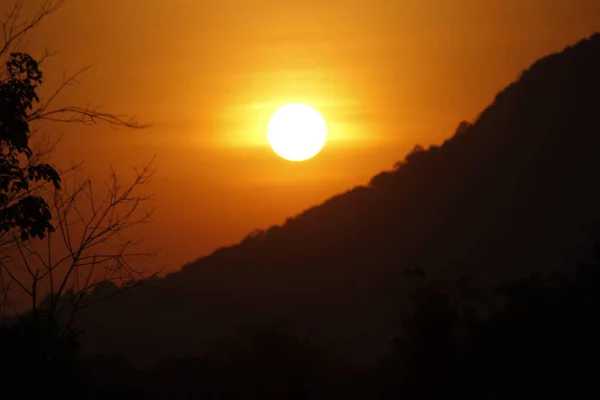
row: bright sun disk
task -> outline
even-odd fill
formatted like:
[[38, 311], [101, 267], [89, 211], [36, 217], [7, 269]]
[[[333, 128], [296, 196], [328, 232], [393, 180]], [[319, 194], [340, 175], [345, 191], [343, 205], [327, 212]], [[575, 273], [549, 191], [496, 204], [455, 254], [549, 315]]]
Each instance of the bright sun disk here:
[[308, 105], [300, 103], [292, 103], [279, 108], [272, 116], [269, 121], [267, 128], [267, 138], [271, 147], [276, 154], [285, 159], [292, 161], [303, 161], [313, 157], [320, 152], [325, 143], [327, 134], [327, 129], [325, 121], [316, 109]]

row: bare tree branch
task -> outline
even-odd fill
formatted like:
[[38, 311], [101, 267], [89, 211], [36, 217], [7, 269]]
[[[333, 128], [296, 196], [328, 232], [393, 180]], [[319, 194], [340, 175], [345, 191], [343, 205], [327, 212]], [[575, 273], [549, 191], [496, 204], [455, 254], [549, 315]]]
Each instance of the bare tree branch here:
[[[132, 228], [150, 221], [153, 213], [144, 207], [153, 197], [139, 192], [140, 188], [147, 185], [154, 174], [152, 162], [135, 171], [134, 179], [128, 184], [123, 184], [113, 169], [103, 188], [92, 184], [91, 179], [76, 179], [81, 163], [76, 163], [58, 172], [63, 182], [69, 182], [59, 190], [46, 181], [33, 179], [27, 190], [7, 192], [4, 203], [7, 207], [34, 194], [48, 200], [56, 231], [50, 233], [43, 239], [24, 239], [11, 232], [0, 232], [0, 295], [1, 317], [24, 311], [19, 305], [25, 296], [33, 310], [42, 309], [55, 318], [66, 306], [70, 307], [71, 320], [78, 309], [117, 295], [121, 291], [136, 287], [157, 274], [135, 269], [131, 264], [131, 260], [155, 255], [155, 253], [134, 250], [138, 242], [128, 236]], [[35, 102], [23, 121], [28, 125], [37, 121], [90, 124], [105, 123], [110, 127], [143, 128], [149, 126], [138, 123], [135, 119], [117, 115], [93, 106], [60, 105], [57, 99], [91, 67], [85, 67], [70, 75], [65, 74], [60, 84], [45, 99]], [[35, 1], [16, 0], [4, 15], [0, 15], [0, 64], [23, 51], [27, 35], [47, 17], [55, 13], [65, 4], [67, 0], [39, 0], [38, 7], [31, 6]], [[33, 129], [27, 137], [36, 136], [37, 147], [18, 167], [27, 172], [28, 167], [48, 163], [60, 139], [51, 140], [50, 136], [41, 136]], [[122, 285], [116, 290], [112, 290], [105, 296], [88, 296], [107, 281]], [[41, 75], [37, 68], [55, 53], [46, 49], [33, 68]], [[7, 77], [0, 71], [0, 84]], [[41, 78], [31, 89], [37, 91]], [[28, 12], [31, 7], [35, 8], [32, 14]]]
[[133, 118], [128, 118], [103, 111], [98, 107], [93, 107], [89, 106], [84, 107], [78, 106], [70, 106], [55, 108], [51, 107], [55, 101], [66, 88], [74, 84], [79, 83], [78, 78], [90, 69], [91, 65], [81, 69], [69, 76], [65, 75], [62, 82], [47, 99], [40, 104], [34, 111], [29, 114], [27, 122], [41, 121], [42, 120], [54, 122], [69, 123], [80, 123], [86, 125], [93, 125], [99, 123], [106, 123], [112, 127], [122, 127], [138, 129], [145, 128], [150, 125], [141, 124]]
[[[122, 127], [138, 129], [147, 127], [149, 125], [141, 124], [133, 118], [128, 118], [104, 111], [97, 107], [68, 106], [52, 108], [55, 101], [66, 88], [78, 82], [78, 78], [92, 66], [87, 66], [70, 75], [64, 75], [62, 82], [52, 93], [49, 97], [30, 113], [27, 122], [39, 121], [41, 120], [64, 123], [81, 123], [87, 125], [105, 123], [112, 127]], [[25, 16], [25, 7], [32, 4], [24, 0], [14, 0], [14, 4], [6, 13], [4, 17], [0, 16], [0, 62], [3, 63], [11, 54], [23, 51], [22, 44], [29, 32], [38, 26], [44, 20], [56, 12], [65, 5], [66, 0], [42, 0], [33, 15]], [[39, 66], [47, 59], [56, 53], [47, 49], [36, 59]]]
[[16, 0], [12, 8], [7, 13], [4, 18], [0, 23], [0, 29], [2, 32], [2, 40], [0, 43], [0, 58], [19, 49], [19, 46], [30, 31], [41, 23], [42, 20], [56, 12], [65, 4], [66, 0], [44, 0], [32, 17], [25, 19], [23, 17], [23, 10], [26, 3], [24, 0]]
[[[45, 242], [35, 241], [21, 242], [14, 236], [18, 256], [7, 262], [0, 262], [3, 273], [0, 278], [9, 280], [21, 289], [21, 293], [28, 296], [34, 310], [41, 307], [50, 315], [57, 316], [69, 307], [72, 318], [77, 310], [98, 285], [106, 281], [114, 282], [122, 287], [116, 292], [140, 285], [147, 279], [156, 275], [158, 271], [149, 272], [135, 269], [129, 260], [153, 257], [157, 252], [135, 251], [135, 245], [139, 243], [128, 237], [127, 233], [131, 228], [149, 221], [153, 213], [141, 206], [152, 199], [151, 195], [140, 193], [140, 189], [149, 183], [154, 173], [151, 162], [143, 167], [135, 170], [135, 175], [130, 183], [123, 185], [114, 171], [108, 179], [106, 191], [98, 203], [99, 193], [93, 193], [90, 179], [65, 185], [62, 190], [53, 190], [52, 210], [57, 226], [57, 232], [49, 234]], [[22, 270], [27, 273], [17, 275], [14, 270]], [[105, 301], [103, 296], [93, 301]], [[84, 307], [92, 305], [88, 300]], [[111, 292], [110, 297], [119, 295]], [[8, 295], [5, 289], [2, 293]]]

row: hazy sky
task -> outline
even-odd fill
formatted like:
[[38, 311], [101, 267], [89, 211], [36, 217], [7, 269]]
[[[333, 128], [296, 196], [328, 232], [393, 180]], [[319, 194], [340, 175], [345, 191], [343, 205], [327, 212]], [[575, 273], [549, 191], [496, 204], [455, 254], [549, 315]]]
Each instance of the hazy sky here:
[[[94, 104], [120, 114], [134, 115], [153, 126], [143, 131], [114, 130], [104, 127], [45, 125], [45, 131], [64, 135], [54, 160], [60, 164], [72, 159], [85, 161], [86, 171], [101, 178], [111, 163], [120, 171], [149, 160], [155, 153], [157, 173], [151, 188], [156, 195], [154, 224], [142, 228], [146, 247], [163, 249], [159, 262], [172, 270], [221, 246], [233, 244], [255, 228], [268, 228], [335, 194], [367, 182], [371, 176], [390, 168], [416, 144], [430, 145], [449, 137], [462, 119], [473, 120], [495, 95], [535, 60], [600, 30], [600, 0], [428, 0], [418, 1], [348, 0], [292, 1], [270, 0], [72, 0], [33, 33], [28, 49], [35, 55], [47, 46], [59, 52], [45, 63], [46, 94], [68, 73], [90, 64], [94, 66], [61, 99], [67, 104]], [[329, 140], [318, 157], [300, 164], [279, 159], [267, 146], [265, 129], [269, 117], [279, 105], [295, 101], [307, 102], [320, 110], [329, 125]]]

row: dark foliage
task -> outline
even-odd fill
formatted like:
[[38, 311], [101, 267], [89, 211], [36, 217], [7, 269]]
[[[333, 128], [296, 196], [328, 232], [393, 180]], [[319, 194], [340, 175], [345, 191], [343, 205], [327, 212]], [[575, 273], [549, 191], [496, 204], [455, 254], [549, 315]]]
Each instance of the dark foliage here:
[[42, 183], [51, 183], [56, 189], [60, 188], [60, 178], [58, 172], [49, 164], [32, 162], [33, 153], [30, 144], [30, 130], [28, 117], [35, 103], [39, 101], [36, 91], [43, 82], [42, 75], [37, 62], [28, 54], [16, 53], [11, 54], [6, 64], [7, 77], [0, 83], [0, 232], [16, 232], [22, 241], [31, 238], [43, 238], [47, 232], [52, 232], [51, 215], [47, 202], [40, 196], [32, 192]]
[[600, 304], [600, 257], [596, 256], [592, 261], [581, 265], [573, 272], [551, 276], [540, 274], [507, 282], [477, 296], [429, 276], [422, 268], [412, 269], [404, 277], [407, 302], [399, 334], [389, 348], [389, 356], [373, 368], [353, 369], [338, 357], [334, 348], [314, 335], [299, 338], [282, 325], [252, 325], [239, 330], [210, 344], [201, 357], [179, 357], [165, 359], [153, 367], [137, 368], [124, 356], [97, 355], [80, 358], [75, 340], [55, 342], [52, 324], [42, 319], [28, 319], [8, 330], [0, 330], [2, 387], [6, 393], [58, 395], [69, 398], [94, 399], [240, 399], [419, 398], [450, 396], [464, 398], [507, 399], [519, 395], [554, 398], [597, 397], [600, 393], [595, 383], [600, 352], [600, 318], [596, 312]]
[[[457, 300], [465, 294], [456, 288], [431, 286], [418, 289], [419, 297], [401, 335], [394, 342], [394, 355], [385, 362], [379, 371], [386, 377], [383, 393], [425, 398], [451, 394], [466, 398], [513, 398], [516, 394], [536, 397], [559, 398], [597, 397], [600, 393], [595, 383], [600, 357], [600, 318], [597, 311], [600, 306], [600, 259], [597, 255], [593, 261], [582, 265], [573, 273], [553, 275], [536, 274], [500, 285], [494, 291], [486, 293], [488, 308], [481, 311], [479, 298], [470, 298], [467, 302]], [[472, 311], [479, 308], [478, 314]]]
[[4, 398], [10, 399], [23, 398], [35, 398], [52, 394], [60, 394], [61, 398], [72, 399], [80, 398], [82, 385], [79, 361], [79, 347], [74, 332], [61, 332], [54, 320], [41, 312], [36, 312], [23, 317], [9, 325], [0, 326], [0, 388]]
[[85, 369], [91, 389], [92, 398], [100, 399], [119, 394], [118, 398], [175, 399], [217, 398], [222, 399], [287, 399], [330, 398], [338, 389], [335, 384], [339, 382], [341, 365], [337, 364], [330, 348], [316, 338], [311, 336], [301, 339], [289, 333], [285, 328], [255, 325], [243, 328], [211, 344], [203, 357], [181, 357], [164, 360], [152, 368], [135, 369], [124, 356], [95, 356], [85, 359]]

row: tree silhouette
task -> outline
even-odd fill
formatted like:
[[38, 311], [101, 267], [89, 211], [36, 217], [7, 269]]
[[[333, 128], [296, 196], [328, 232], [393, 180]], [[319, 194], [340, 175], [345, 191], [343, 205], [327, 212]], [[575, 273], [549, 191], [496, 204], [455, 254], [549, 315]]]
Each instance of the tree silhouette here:
[[[91, 179], [81, 181], [69, 180], [70, 184], [65, 187], [65, 178], [78, 169], [78, 164], [60, 172], [47, 161], [55, 146], [48, 142], [38, 141], [41, 145], [34, 149], [30, 144], [35, 132], [30, 125], [37, 121], [87, 124], [101, 122], [131, 128], [143, 128], [134, 119], [124, 119], [111, 113], [102, 112], [95, 108], [72, 106], [52, 108], [56, 99], [86, 68], [66, 77], [49, 97], [40, 100], [38, 92], [44, 80], [40, 65], [45, 58], [52, 55], [48, 51], [37, 60], [22, 49], [28, 33], [65, 4], [65, 0], [46, 0], [30, 3], [20, 0], [15, 1], [0, 24], [3, 34], [0, 43], [0, 61], [5, 62], [5, 71], [0, 76], [0, 251], [0, 286], [3, 296], [1, 302], [3, 320], [13, 305], [11, 296], [18, 292], [30, 298], [29, 305], [34, 312], [43, 302], [46, 312], [55, 315], [58, 311], [57, 303], [64, 294], [77, 303], [102, 280], [136, 281], [141, 276], [130, 267], [128, 261], [134, 254], [130, 249], [133, 242], [122, 235], [130, 226], [148, 221], [151, 213], [141, 208], [150, 196], [137, 194], [138, 187], [149, 182], [152, 176], [151, 163], [137, 169], [131, 185], [124, 186], [114, 170], [106, 183], [108, 188], [105, 197], [92, 187]], [[58, 254], [50, 235], [56, 232], [63, 245], [63, 254]], [[88, 249], [97, 248], [100, 244], [116, 246], [111, 251], [90, 253]], [[26, 7], [35, 10], [32, 16], [24, 17]], [[114, 243], [116, 237], [122, 238], [118, 244]], [[82, 276], [82, 268], [89, 271]], [[39, 289], [46, 285], [45, 292]]]
[[402, 315], [402, 329], [392, 344], [392, 356], [377, 370], [385, 378], [381, 389], [384, 393], [427, 398], [442, 395], [458, 395], [462, 398], [509, 398], [516, 393], [550, 398], [571, 398], [580, 393], [597, 393], [594, 376], [600, 353], [597, 337], [600, 333], [597, 309], [600, 304], [600, 258], [597, 251], [595, 257], [579, 266], [561, 274], [536, 273], [493, 286], [477, 294], [467, 293], [461, 286], [445, 284], [421, 268], [410, 268], [405, 275], [405, 309]]
[[[65, 77], [62, 83], [47, 98], [39, 98], [39, 90], [44, 81], [41, 65], [52, 54], [48, 51], [36, 59], [24, 49], [25, 39], [45, 18], [55, 13], [65, 4], [65, 0], [43, 0], [36, 3], [16, 0], [0, 22], [0, 62], [4, 67], [0, 74], [0, 294], [0, 373], [3, 391], [11, 396], [17, 394], [28, 398], [40, 393], [49, 394], [55, 390], [68, 398], [70, 392], [64, 387], [74, 373], [78, 357], [77, 335], [72, 325], [76, 311], [92, 304], [89, 294], [100, 288], [94, 302], [103, 301], [142, 282], [151, 274], [135, 270], [130, 263], [131, 258], [152, 255], [132, 249], [136, 243], [126, 233], [132, 226], [150, 221], [151, 212], [144, 207], [151, 196], [139, 192], [139, 188], [149, 182], [153, 174], [150, 163], [134, 170], [133, 180], [125, 185], [114, 170], [105, 183], [106, 192], [96, 190], [91, 179], [78, 180], [71, 174], [79, 168], [77, 164], [65, 170], [58, 170], [48, 160], [56, 144], [39, 138], [37, 147], [32, 146], [32, 138], [39, 134], [31, 125], [35, 122], [45, 121], [44, 129], [54, 123], [79, 123], [85, 125], [101, 122], [128, 128], [143, 128], [135, 120], [123, 118], [96, 108], [73, 105], [54, 107], [55, 101], [87, 68]], [[32, 16], [25, 17], [25, 10], [35, 9]], [[121, 283], [119, 287], [104, 282]]]

